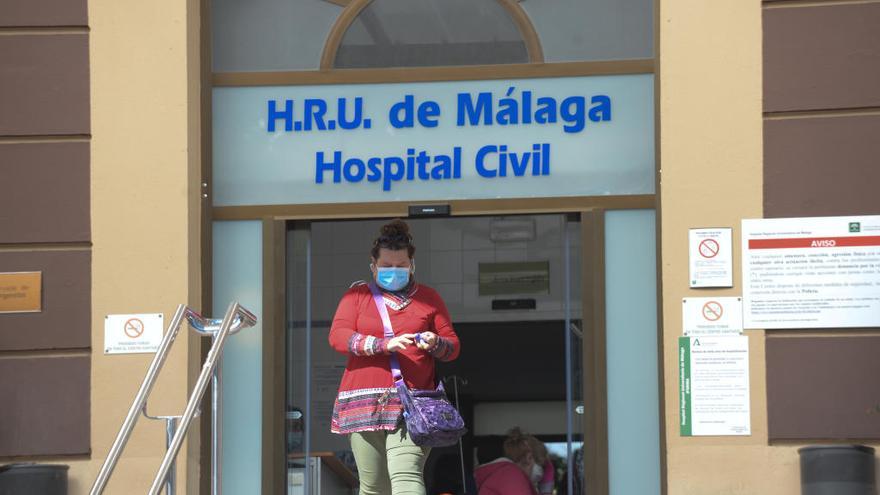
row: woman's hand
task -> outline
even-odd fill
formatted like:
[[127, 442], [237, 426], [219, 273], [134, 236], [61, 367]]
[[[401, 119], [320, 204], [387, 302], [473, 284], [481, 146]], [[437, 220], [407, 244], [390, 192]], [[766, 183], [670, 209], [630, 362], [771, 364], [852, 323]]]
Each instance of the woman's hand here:
[[412, 345], [414, 342], [415, 336], [414, 332], [400, 335], [394, 337], [389, 340], [386, 347], [389, 352], [397, 352], [404, 349], [409, 345]]
[[430, 352], [437, 346], [439, 337], [433, 332], [426, 331], [419, 334], [419, 338], [416, 342], [418, 348]]

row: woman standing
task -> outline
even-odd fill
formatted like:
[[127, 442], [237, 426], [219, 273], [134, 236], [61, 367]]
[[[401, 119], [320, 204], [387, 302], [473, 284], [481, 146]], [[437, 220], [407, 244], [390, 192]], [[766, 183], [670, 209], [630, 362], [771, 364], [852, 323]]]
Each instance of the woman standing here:
[[392, 380], [389, 355], [396, 352], [406, 384], [412, 389], [434, 390], [436, 386], [434, 371], [435, 360], [448, 361], [455, 359], [459, 353], [459, 340], [453, 329], [446, 306], [435, 290], [414, 281], [414, 247], [407, 223], [397, 219], [383, 226], [372, 247], [370, 267], [374, 282], [380, 289], [389, 314], [394, 337], [386, 338], [382, 321], [369, 286], [364, 282], [354, 284], [340, 300], [330, 331], [329, 342], [334, 349], [349, 357], [334, 406], [331, 432], [349, 435], [360, 479], [360, 494], [365, 495], [425, 495], [425, 485], [422, 472], [429, 448], [416, 446], [407, 435], [402, 418], [402, 407]]

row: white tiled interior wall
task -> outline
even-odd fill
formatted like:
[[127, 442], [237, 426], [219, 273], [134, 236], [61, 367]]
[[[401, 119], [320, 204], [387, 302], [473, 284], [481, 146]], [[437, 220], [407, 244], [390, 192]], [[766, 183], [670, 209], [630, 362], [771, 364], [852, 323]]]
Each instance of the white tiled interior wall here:
[[[408, 220], [417, 250], [415, 255], [417, 280], [438, 290], [445, 301], [454, 321], [468, 322], [491, 321], [558, 320], [564, 319], [565, 274], [564, 269], [564, 229], [567, 225], [570, 257], [571, 318], [580, 318], [580, 276], [581, 272], [580, 223], [566, 222], [563, 215], [534, 215], [528, 217], [535, 222], [535, 239], [530, 241], [508, 242], [493, 242], [490, 237], [492, 221], [500, 217], [461, 217]], [[369, 279], [369, 249], [384, 220], [359, 220], [336, 222], [317, 222], [311, 224], [312, 260], [312, 320], [331, 321], [340, 297], [354, 281]], [[522, 262], [527, 261], [548, 261], [550, 265], [550, 294], [482, 296], [478, 294], [478, 264], [482, 262]], [[536, 310], [515, 310], [493, 311], [490, 304], [494, 298], [536, 298]], [[301, 292], [305, 289], [305, 277], [295, 275], [290, 287]], [[297, 256], [301, 261], [303, 251], [298, 249]], [[294, 320], [304, 319], [304, 315], [295, 315]]]

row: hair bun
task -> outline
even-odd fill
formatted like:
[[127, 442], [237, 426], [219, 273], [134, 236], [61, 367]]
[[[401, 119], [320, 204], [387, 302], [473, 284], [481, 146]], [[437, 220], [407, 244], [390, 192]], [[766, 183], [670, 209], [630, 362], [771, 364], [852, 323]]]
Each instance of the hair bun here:
[[507, 436], [503, 443], [502, 448], [505, 457], [509, 458], [515, 462], [519, 462], [526, 458], [532, 451], [529, 441], [529, 435], [524, 432], [520, 427], [514, 427], [507, 432]]
[[371, 255], [374, 259], [378, 259], [379, 255], [380, 249], [385, 248], [393, 251], [406, 249], [409, 257], [413, 257], [415, 249], [409, 227], [406, 222], [398, 218], [382, 226], [379, 232], [379, 236], [374, 240]]
[[517, 441], [526, 436], [526, 435], [522, 430], [520, 427], [514, 427], [508, 431], [508, 438], [513, 439], [511, 440]]
[[396, 219], [381, 227], [381, 236], [409, 241], [412, 239], [409, 230], [409, 226], [402, 219]]

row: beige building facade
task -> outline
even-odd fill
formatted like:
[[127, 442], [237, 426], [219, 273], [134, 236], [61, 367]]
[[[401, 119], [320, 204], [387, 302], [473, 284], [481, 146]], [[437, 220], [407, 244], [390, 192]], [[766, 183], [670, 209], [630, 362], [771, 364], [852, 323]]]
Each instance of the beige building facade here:
[[[10, 394], [19, 386], [58, 388], [79, 376], [79, 394], [66, 400], [83, 410], [78, 423], [53, 424], [52, 416], [30, 415], [29, 410], [60, 409], [53, 396], [37, 397], [20, 406], [12, 404], [2, 424], [24, 424], [33, 416], [53, 435], [87, 431], [87, 437], [51, 447], [25, 426], [25, 440], [0, 425], [0, 461], [68, 464], [70, 494], [87, 494], [109, 450], [152, 356], [104, 354], [104, 318], [110, 314], [157, 312], [170, 316], [179, 303], [218, 317], [225, 307], [213, 304], [213, 224], [246, 219], [261, 221], [264, 259], [276, 259], [271, 247], [284, 221], [403, 217], [412, 201], [258, 207], [213, 206], [212, 93], [217, 87], [257, 86], [255, 76], [318, 86], [327, 83], [433, 80], [435, 72], [374, 69], [362, 77], [323, 65], [309, 75], [211, 70], [212, 5], [203, 0], [139, 2], [77, 1], [79, 10], [52, 21], [21, 2], [12, 2], [0, 41], [12, 48], [63, 37], [86, 42], [87, 52], [74, 54], [87, 68], [87, 93], [73, 91], [68, 97], [89, 102], [86, 108], [65, 107], [86, 116], [64, 128], [24, 127], [22, 116], [40, 105], [11, 107], [12, 117], [0, 117], [0, 165], [13, 181], [3, 180], [4, 189], [28, 188], [39, 198], [41, 178], [84, 154], [88, 187], [81, 198], [54, 208], [34, 199], [27, 225], [0, 215], [0, 271], [44, 271], [44, 317], [58, 302], [48, 279], [59, 266], [46, 257], [65, 255], [89, 277], [78, 288], [88, 292], [88, 315], [73, 318], [84, 338], [53, 346], [56, 333], [47, 333], [48, 344], [32, 341], [14, 344], [16, 332], [43, 333], [43, 326], [64, 324], [75, 311], [62, 311], [55, 320], [32, 324], [0, 313], [0, 367], [11, 373], [0, 378], [0, 386]], [[779, 390], [768, 375], [781, 369], [767, 348], [777, 344], [777, 352], [801, 338], [818, 350], [841, 339], [863, 339], [865, 348], [877, 349], [878, 329], [776, 332], [749, 329], [751, 435], [736, 437], [684, 437], [679, 434], [679, 338], [682, 333], [681, 298], [708, 295], [688, 287], [688, 228], [724, 226], [733, 227], [734, 287], [710, 291], [713, 296], [741, 296], [739, 225], [744, 218], [880, 214], [875, 188], [879, 180], [867, 138], [846, 142], [846, 136], [877, 136], [880, 92], [856, 81], [877, 81], [878, 73], [864, 67], [880, 56], [880, 39], [866, 31], [816, 57], [850, 56], [834, 68], [830, 62], [814, 71], [850, 71], [827, 83], [831, 94], [862, 92], [850, 101], [829, 101], [819, 89], [797, 101], [785, 74], [766, 64], [790, 58], [782, 41], [827, 19], [858, 24], [857, 19], [880, 19], [880, 2], [720, 1], [654, 0], [652, 56], [635, 61], [583, 62], [576, 70], [534, 58], [535, 44], [524, 43], [531, 59], [509, 75], [485, 68], [486, 78], [561, 77], [636, 73], [653, 75], [656, 191], [621, 199], [563, 198], [452, 201], [453, 215], [507, 215], [636, 208], [656, 210], [656, 244], [658, 439], [659, 477], [656, 494], [797, 494], [801, 488], [797, 449], [808, 444], [840, 441], [878, 446], [880, 415], [869, 416], [875, 434], [855, 436], [807, 422], [799, 431], [780, 433], [787, 414], [772, 404]], [[249, 493], [284, 493], [285, 475], [267, 456], [284, 441], [283, 388], [284, 344], [270, 328], [284, 323], [284, 303], [259, 308], [262, 389], [259, 480]], [[178, 339], [149, 402], [150, 414], [180, 414], [209, 344], [189, 331]], [[163, 424], [141, 418], [105, 493], [145, 493], [165, 452]], [[178, 490], [187, 493], [209, 493], [210, 436], [202, 419], [190, 433], [178, 459]], [[820, 198], [810, 184], [828, 180], [818, 170], [824, 166], [801, 161], [801, 175], [793, 175], [786, 157], [821, 136], [838, 160], [839, 180], [848, 185]], [[614, 486], [615, 466], [609, 466], [607, 419], [597, 412], [587, 429], [606, 441], [586, 470], [597, 493], [624, 494]], [[54, 148], [51, 162], [39, 176], [9, 172], [33, 159], [32, 148]], [[273, 287], [285, 287], [265, 265], [261, 271], [264, 302]], [[0, 95], [6, 102], [28, 97], [24, 78]], [[23, 376], [26, 364], [53, 370], [43, 382]], [[59, 217], [68, 224], [85, 221], [84, 233], [60, 234]], [[21, 207], [0, 197], [2, 210], [16, 212]], [[53, 233], [31, 235], [38, 225], [50, 226]], [[0, 56], [9, 68], [21, 62], [6, 54]], [[73, 359], [84, 364], [56, 369], [60, 362]], [[864, 388], [877, 387], [877, 375], [865, 378]], [[47, 11], [68, 9], [47, 0]], [[344, 9], [361, 2], [330, 2]], [[453, 74], [442, 79], [468, 80], [470, 76]], [[780, 186], [777, 172], [791, 179]], [[230, 439], [223, 449], [237, 449]]]

